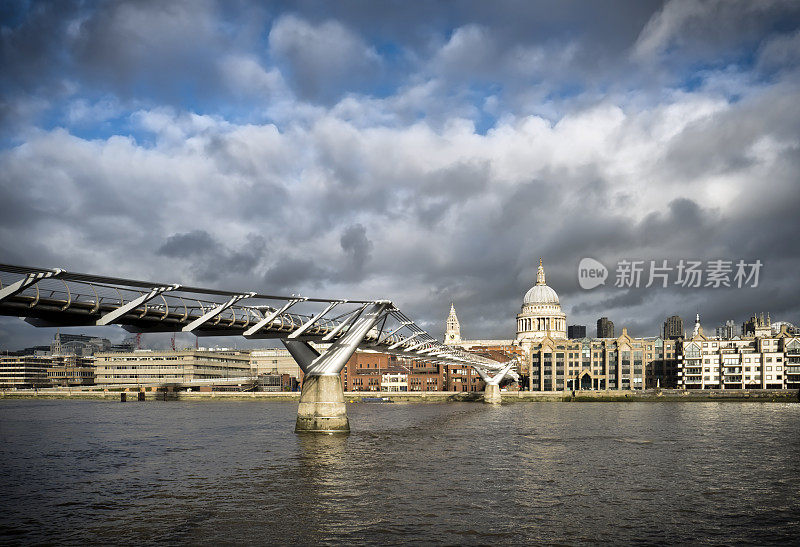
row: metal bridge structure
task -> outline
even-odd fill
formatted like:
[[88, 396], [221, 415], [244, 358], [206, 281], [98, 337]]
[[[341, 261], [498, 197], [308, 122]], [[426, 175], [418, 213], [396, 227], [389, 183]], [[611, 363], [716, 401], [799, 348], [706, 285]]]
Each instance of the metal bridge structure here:
[[248, 339], [280, 339], [305, 374], [295, 431], [349, 431], [340, 374], [347, 361], [358, 348], [372, 350], [416, 360], [473, 367], [484, 378], [498, 383], [507, 375], [518, 379], [511, 362], [502, 363], [444, 344], [426, 332], [388, 300], [357, 300], [285, 296], [220, 290], [70, 272], [62, 269], [46, 269], [0, 264], [0, 315], [19, 317], [37, 327], [97, 326], [116, 325], [134, 333], [184, 332], [202, 336], [241, 336]]

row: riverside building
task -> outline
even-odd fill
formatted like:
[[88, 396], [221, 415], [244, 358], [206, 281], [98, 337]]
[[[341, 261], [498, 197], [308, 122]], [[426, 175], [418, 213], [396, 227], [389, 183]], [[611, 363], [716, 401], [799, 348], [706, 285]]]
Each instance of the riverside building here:
[[624, 327], [622, 334], [615, 339], [589, 339], [564, 341], [548, 338], [530, 347], [528, 369], [522, 371], [528, 382], [527, 388], [534, 391], [591, 390], [631, 390], [661, 387], [669, 387], [674, 384], [678, 364], [676, 341], [657, 338], [633, 338]]
[[251, 366], [255, 375], [263, 375], [267, 374], [276, 375], [288, 375], [297, 380], [302, 379], [302, 370], [290, 354], [288, 350], [283, 348], [268, 348], [264, 349], [250, 350]]
[[27, 355], [23, 356], [10, 356], [0, 357], [0, 389], [25, 389], [50, 387], [47, 370], [53, 361], [47, 356], [36, 356]]
[[47, 368], [47, 374], [50, 384], [55, 387], [68, 387], [91, 386], [95, 384], [95, 359], [92, 357], [84, 357], [76, 355], [55, 355], [50, 358], [50, 364]]
[[73, 355], [25, 355], [21, 356], [8, 356], [0, 358], [0, 388], [7, 389], [24, 389], [52, 387], [88, 386], [94, 384], [95, 374], [94, 359], [90, 357], [84, 357]]
[[132, 352], [96, 354], [96, 382], [97, 386], [116, 387], [127, 387], [158, 384], [180, 384], [200, 380], [255, 377], [252, 373], [249, 352], [239, 351], [212, 351], [196, 350], [174, 351], [158, 351], [142, 350]]
[[398, 356], [369, 351], [358, 351], [349, 359], [341, 373], [344, 390], [353, 392], [366, 391], [396, 391], [419, 392], [450, 391], [463, 392], [483, 390], [485, 386], [478, 373], [471, 367], [463, 365], [447, 365], [425, 361], [413, 360]]
[[744, 326], [745, 336], [735, 336], [729, 339], [718, 337], [707, 337], [697, 316], [692, 337], [681, 342], [681, 352], [677, 375], [677, 387], [687, 389], [800, 389], [800, 338], [783, 327], [778, 334], [773, 334], [769, 317], [765, 320], [762, 313], [761, 317], [753, 316]]

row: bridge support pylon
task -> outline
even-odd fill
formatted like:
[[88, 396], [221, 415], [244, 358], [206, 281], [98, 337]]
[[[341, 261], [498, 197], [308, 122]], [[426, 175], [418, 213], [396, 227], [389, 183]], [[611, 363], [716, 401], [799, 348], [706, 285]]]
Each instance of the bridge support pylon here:
[[308, 376], [304, 379], [297, 416], [295, 431], [300, 432], [333, 433], [349, 433], [350, 428], [343, 391], [341, 375], [331, 375]]
[[346, 333], [321, 354], [306, 341], [290, 340], [281, 340], [305, 374], [303, 382], [295, 429], [295, 433], [349, 433], [350, 427], [347, 415], [342, 382], [340, 373], [365, 336], [390, 307], [390, 302], [378, 302], [366, 308]]
[[483, 402], [487, 404], [499, 404], [502, 402], [502, 398], [499, 384], [511, 370], [516, 363], [516, 360], [512, 360], [506, 364], [506, 366], [493, 376], [490, 376], [486, 371], [479, 367], [474, 367], [485, 383], [485, 388]]
[[487, 384], [485, 387], [483, 402], [489, 404], [500, 404], [502, 400], [499, 384]]

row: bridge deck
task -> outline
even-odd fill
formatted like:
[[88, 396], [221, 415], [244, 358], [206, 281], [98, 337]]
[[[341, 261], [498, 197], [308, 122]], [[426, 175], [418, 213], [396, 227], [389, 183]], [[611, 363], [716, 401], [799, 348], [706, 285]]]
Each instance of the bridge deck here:
[[503, 368], [499, 362], [445, 345], [427, 333], [388, 301], [349, 300], [245, 293], [108, 277], [55, 270], [0, 264], [0, 315], [23, 317], [34, 326], [89, 326], [116, 324], [132, 332], [191, 332], [198, 336], [242, 336], [255, 339], [285, 339], [324, 343], [333, 342], [343, 336], [369, 304], [385, 302], [387, 310], [358, 346], [410, 358], [443, 363], [470, 365], [494, 372]]

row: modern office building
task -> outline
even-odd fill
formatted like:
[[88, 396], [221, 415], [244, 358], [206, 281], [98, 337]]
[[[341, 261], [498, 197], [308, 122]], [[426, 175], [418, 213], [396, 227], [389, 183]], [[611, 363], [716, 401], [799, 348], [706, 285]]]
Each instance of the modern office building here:
[[211, 380], [215, 379], [255, 377], [251, 368], [251, 358], [249, 352], [232, 350], [226, 351], [193, 350], [175, 351], [159, 351], [142, 350], [133, 352], [96, 354], [96, 366], [95, 377], [97, 386], [109, 386], [127, 387], [143, 385], [174, 384], [178, 385], [196, 380]]
[[4, 350], [3, 354], [7, 356], [46, 356], [51, 355], [51, 345], [38, 345], [28, 347], [18, 350]]
[[51, 345], [51, 353], [54, 355], [66, 355], [91, 356], [98, 352], [106, 352], [111, 350], [111, 343], [109, 339], [104, 338], [79, 334], [60, 333], [60, 331], [54, 335], [54, 339]]
[[134, 351], [135, 347], [135, 338], [130, 337], [118, 344], [113, 344], [109, 339], [105, 338], [80, 334], [75, 334], [63, 333], [57, 331], [50, 346], [50, 353], [53, 355], [72, 355], [88, 357], [100, 352], [127, 352]]
[[662, 327], [662, 338], [675, 340], [684, 336], [684, 332], [683, 321], [681, 317], [677, 315], [674, 315], [667, 318]]
[[296, 391], [298, 386], [297, 379], [287, 374], [268, 373], [258, 375], [255, 380], [256, 391], [271, 392]]
[[568, 339], [579, 339], [586, 338], [586, 325], [569, 325], [567, 331], [567, 335]]
[[602, 317], [597, 321], [596, 336], [598, 338], [614, 338], [615, 331], [614, 330], [614, 323], [606, 317]]
[[303, 373], [299, 366], [290, 354], [287, 349], [281, 348], [268, 348], [264, 349], [250, 350], [251, 366], [255, 375], [259, 375], [268, 374], [289, 375], [297, 380], [301, 380]]
[[592, 390], [624, 390], [673, 386], [677, 365], [676, 341], [658, 338], [633, 338], [624, 329], [618, 338], [571, 340], [565, 341], [549, 338], [532, 347], [527, 364], [527, 369], [523, 369], [523, 382], [527, 381], [527, 388], [533, 391]]
[[55, 355], [50, 357], [50, 364], [47, 369], [47, 374], [50, 384], [55, 387], [68, 387], [91, 386], [95, 384], [95, 359], [92, 357], [85, 357], [74, 355]]
[[46, 356], [40, 356], [25, 355], [21, 356], [6, 356], [0, 357], [0, 389], [21, 389], [42, 388], [51, 386], [48, 377], [48, 368], [52, 362], [50, 358]]

